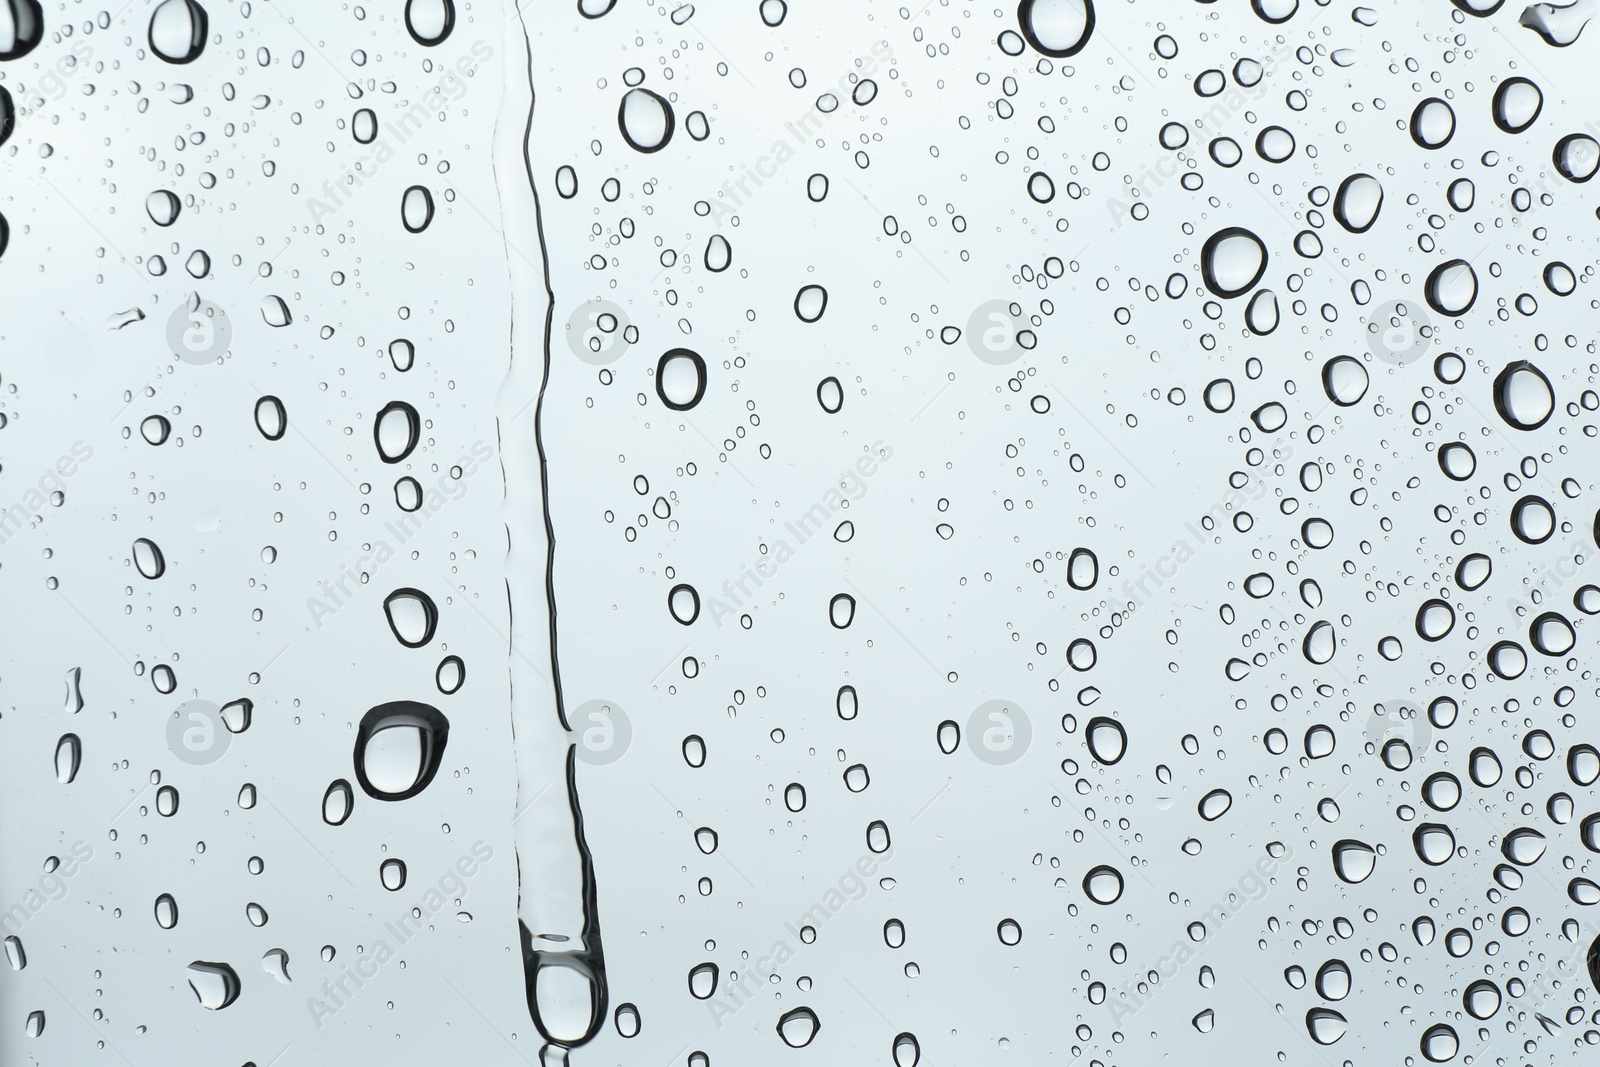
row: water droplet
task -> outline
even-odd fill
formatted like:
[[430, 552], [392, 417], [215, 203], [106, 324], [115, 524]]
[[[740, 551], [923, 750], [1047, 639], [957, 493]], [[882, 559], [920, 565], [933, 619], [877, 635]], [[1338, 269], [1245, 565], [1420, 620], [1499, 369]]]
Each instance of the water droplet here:
[[392, 401], [381, 410], [374, 421], [374, 441], [381, 460], [390, 464], [399, 463], [409, 456], [416, 446], [420, 435], [420, 419], [417, 412], [410, 404], [400, 401]]
[[1093, 0], [1021, 0], [1018, 11], [1019, 27], [1028, 44], [1040, 53], [1055, 58], [1065, 58], [1076, 54], [1086, 45], [1094, 30], [1096, 18]]
[[434, 634], [438, 619], [437, 607], [429, 596], [417, 589], [406, 587], [394, 591], [385, 599], [383, 607], [390, 627], [397, 640], [408, 648], [422, 647], [430, 642]]
[[1526, 361], [1517, 361], [1506, 365], [1495, 379], [1493, 392], [1495, 408], [1503, 420], [1512, 427], [1521, 430], [1534, 430], [1544, 425], [1554, 411], [1554, 394], [1550, 381], [1538, 367]]
[[62, 784], [70, 784], [75, 778], [81, 765], [82, 747], [79, 737], [75, 734], [67, 733], [60, 738], [56, 747], [54, 760], [57, 780]]
[[152, 13], [148, 30], [148, 42], [151, 49], [161, 59], [174, 64], [188, 64], [199, 57], [206, 43], [208, 24], [207, 13], [197, 0], [163, 0]]
[[421, 185], [411, 185], [402, 194], [401, 212], [402, 224], [407, 232], [415, 234], [426, 230], [433, 219], [435, 210], [433, 197], [429, 189]]
[[151, 580], [159, 579], [165, 572], [166, 564], [162, 551], [154, 542], [146, 538], [139, 538], [132, 545], [132, 556], [135, 567], [144, 578]]
[[618, 125], [624, 139], [629, 146], [642, 153], [654, 153], [665, 147], [670, 141], [674, 131], [675, 119], [672, 108], [666, 99], [647, 89], [634, 87], [624, 95], [618, 111]]
[[1097, 904], [1108, 905], [1115, 903], [1122, 895], [1124, 884], [1121, 874], [1114, 868], [1108, 865], [1098, 865], [1090, 870], [1084, 877], [1082, 885], [1085, 895]]
[[1241, 227], [1229, 227], [1215, 233], [1205, 242], [1201, 252], [1201, 268], [1206, 287], [1214, 294], [1225, 299], [1235, 298], [1250, 290], [1260, 279], [1266, 268], [1269, 257], [1264, 243], [1252, 232]]
[[820, 1029], [820, 1021], [811, 1008], [802, 1006], [790, 1010], [781, 1015], [777, 1023], [777, 1031], [784, 1042], [791, 1048], [800, 1048], [809, 1045]]
[[378, 800], [399, 801], [420, 793], [432, 780], [440, 765], [448, 737], [449, 725], [445, 716], [432, 706], [415, 701], [401, 700], [378, 705], [364, 715], [359, 726], [354, 751], [354, 767], [358, 782], [368, 795]]
[[453, 0], [407, 0], [404, 12], [406, 28], [416, 42], [426, 47], [436, 46], [444, 41], [453, 29], [456, 17]]
[[663, 354], [656, 365], [655, 388], [660, 400], [672, 411], [685, 411], [694, 408], [704, 396], [707, 384], [706, 363], [698, 353], [684, 348], [674, 348]]
[[187, 966], [188, 981], [200, 1004], [208, 1010], [217, 1011], [229, 1007], [238, 997], [241, 990], [239, 978], [233, 968], [225, 963], [196, 961]]
[[329, 826], [340, 826], [347, 820], [353, 809], [353, 794], [349, 782], [341, 778], [331, 783], [325, 793], [322, 804], [322, 817]]
[[263, 437], [270, 441], [276, 441], [282, 438], [287, 428], [287, 418], [283, 402], [276, 396], [268, 395], [260, 398], [256, 403], [254, 413], [256, 426]]

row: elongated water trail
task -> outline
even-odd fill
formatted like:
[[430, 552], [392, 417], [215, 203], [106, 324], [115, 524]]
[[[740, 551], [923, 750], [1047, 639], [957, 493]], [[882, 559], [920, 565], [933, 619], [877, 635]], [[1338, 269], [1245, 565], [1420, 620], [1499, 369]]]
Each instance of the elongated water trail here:
[[547, 1063], [564, 1062], [567, 1050], [591, 1040], [605, 1019], [607, 995], [592, 861], [586, 845], [575, 777], [576, 765], [560, 680], [553, 567], [557, 542], [549, 506], [548, 465], [541, 429], [550, 370], [553, 300], [530, 142], [535, 99], [531, 70], [531, 45], [519, 10], [507, 30], [505, 91], [497, 118], [494, 153], [512, 295], [510, 364], [497, 401], [497, 428], [504, 481], [510, 647], [511, 713], [518, 781], [513, 833], [519, 882], [518, 921], [530, 1013], [546, 1044], [542, 1054]]

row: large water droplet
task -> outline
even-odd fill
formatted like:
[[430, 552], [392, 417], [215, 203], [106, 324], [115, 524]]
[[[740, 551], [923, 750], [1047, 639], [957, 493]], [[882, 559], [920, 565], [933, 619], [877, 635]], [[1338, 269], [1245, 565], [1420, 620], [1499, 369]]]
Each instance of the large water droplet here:
[[23, 57], [35, 48], [42, 38], [44, 20], [40, 0], [0, 0], [0, 60], [13, 60]]
[[342, 825], [348, 818], [353, 808], [353, 794], [349, 782], [341, 778], [331, 783], [325, 793], [322, 804], [322, 815], [325, 822], [333, 826]]
[[66, 733], [60, 738], [56, 747], [54, 760], [57, 780], [62, 784], [70, 784], [75, 778], [81, 765], [82, 747], [79, 737], [72, 733]]
[[1212, 235], [1203, 245], [1201, 253], [1201, 268], [1206, 287], [1214, 294], [1225, 299], [1238, 297], [1251, 289], [1263, 275], [1268, 262], [1268, 254], [1264, 243], [1252, 232], [1241, 227], [1228, 227]]
[[801, 1006], [784, 1013], [777, 1022], [777, 1032], [788, 1047], [799, 1048], [809, 1045], [820, 1029], [820, 1021], [811, 1008]]
[[1352, 839], [1344, 839], [1335, 843], [1331, 851], [1333, 865], [1336, 875], [1342, 880], [1351, 884], [1359, 884], [1372, 874], [1376, 864], [1376, 851], [1371, 845]]
[[1084, 47], [1092, 35], [1097, 20], [1093, 0], [1022, 0], [1018, 9], [1018, 23], [1023, 35], [1033, 48], [1047, 56], [1062, 58], [1074, 55]]
[[132, 545], [132, 556], [136, 569], [145, 579], [154, 580], [160, 578], [164, 573], [166, 564], [162, 551], [154, 542], [146, 538], [139, 538]]
[[163, 0], [152, 13], [148, 30], [148, 42], [151, 49], [161, 59], [174, 64], [188, 64], [200, 56], [206, 43], [208, 24], [207, 12], [196, 0]]
[[703, 398], [707, 386], [706, 364], [700, 354], [685, 348], [674, 348], [663, 354], [657, 362], [655, 386], [659, 399], [671, 410], [684, 411], [694, 408]]
[[380, 457], [384, 463], [399, 463], [409, 456], [416, 446], [420, 435], [420, 419], [417, 412], [410, 404], [400, 401], [392, 401], [381, 410], [374, 421], [374, 441]]
[[653, 153], [662, 149], [670, 142], [675, 126], [675, 117], [671, 106], [666, 99], [647, 89], [634, 87], [624, 95], [618, 111], [618, 125], [624, 139], [632, 148], [643, 153]]
[[440, 44], [450, 35], [455, 23], [455, 12], [453, 0], [407, 0], [404, 15], [406, 27], [413, 39], [426, 48]]
[[1337, 221], [1351, 233], [1364, 233], [1375, 223], [1383, 202], [1383, 191], [1381, 183], [1370, 174], [1358, 173], [1346, 178], [1339, 187], [1333, 203], [1333, 212]]
[[1538, 367], [1526, 361], [1517, 361], [1506, 365], [1495, 379], [1493, 393], [1495, 408], [1506, 424], [1520, 430], [1534, 430], [1543, 425], [1554, 411], [1554, 394], [1550, 381]]
[[1491, 113], [1496, 126], [1506, 133], [1521, 133], [1533, 124], [1542, 110], [1543, 94], [1535, 83], [1524, 77], [1516, 76], [1505, 79], [1496, 89], [1492, 101]]
[[1424, 293], [1428, 304], [1436, 311], [1447, 316], [1458, 317], [1470, 310], [1478, 293], [1478, 285], [1475, 272], [1469, 263], [1462, 259], [1454, 259], [1435, 267], [1430, 273], [1425, 283]]
[[434, 217], [434, 202], [430, 189], [421, 185], [412, 185], [402, 193], [401, 215], [402, 223], [407, 232], [415, 234], [426, 230]]
[[437, 608], [429, 596], [417, 589], [406, 587], [395, 590], [385, 599], [383, 607], [390, 627], [396, 639], [409, 648], [422, 647], [431, 641], [436, 628], [438, 617]]
[[238, 998], [241, 988], [237, 974], [229, 964], [217, 962], [196, 961], [187, 966], [188, 981], [200, 1004], [208, 1010], [217, 1011], [226, 1008]]
[[1122, 895], [1124, 884], [1121, 874], [1114, 868], [1108, 865], [1098, 865], [1086, 873], [1082, 885], [1086, 896], [1097, 904], [1108, 905], [1116, 902]]
[[358, 782], [367, 794], [378, 800], [397, 801], [413, 796], [425, 789], [438, 771], [447, 742], [449, 727], [447, 718], [432, 706], [417, 701], [401, 700], [378, 705], [364, 715], [359, 726], [354, 749], [354, 767]]

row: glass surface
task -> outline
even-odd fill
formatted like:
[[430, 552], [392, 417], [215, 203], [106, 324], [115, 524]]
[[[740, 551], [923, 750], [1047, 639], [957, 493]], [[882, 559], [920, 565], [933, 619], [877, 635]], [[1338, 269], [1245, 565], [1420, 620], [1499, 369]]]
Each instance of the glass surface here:
[[1600, 1053], [1600, 749], [1590, 616], [1600, 611], [1595, 285], [1600, 124], [1591, 101], [1599, 5], [1440, 0], [1026, 0], [1020, 5], [775, 0], [653, 5], [637, 1], [0, 0], [0, 753], [0, 1064], [543, 1064], [716, 1067], [744, 1064], [1584, 1064]]

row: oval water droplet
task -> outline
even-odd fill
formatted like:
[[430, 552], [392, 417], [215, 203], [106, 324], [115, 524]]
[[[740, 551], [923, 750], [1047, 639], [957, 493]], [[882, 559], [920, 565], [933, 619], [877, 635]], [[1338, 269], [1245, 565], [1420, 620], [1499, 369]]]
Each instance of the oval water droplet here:
[[207, 12], [197, 0], [163, 0], [152, 13], [148, 29], [148, 42], [151, 49], [158, 57], [172, 64], [187, 64], [200, 57], [206, 42], [208, 26]]
[[1020, 30], [1027, 41], [1036, 51], [1054, 58], [1065, 58], [1076, 54], [1087, 44], [1094, 30], [1096, 17], [1093, 0], [1021, 0], [1017, 16]]
[[145, 204], [148, 216], [159, 227], [168, 227], [175, 223], [181, 212], [181, 204], [176, 194], [168, 190], [155, 190], [147, 196]]
[[1108, 865], [1098, 865], [1085, 874], [1082, 885], [1085, 895], [1091, 900], [1100, 905], [1109, 905], [1115, 903], [1122, 895], [1124, 884], [1121, 874], [1114, 868]]
[[402, 193], [401, 216], [403, 226], [407, 232], [414, 234], [419, 233], [427, 229], [433, 219], [435, 211], [434, 201], [430, 189], [421, 185], [412, 185]]
[[276, 396], [268, 395], [260, 398], [256, 403], [254, 413], [255, 423], [260, 433], [269, 441], [276, 441], [282, 438], [287, 428], [286, 412], [282, 401]]
[[852, 595], [840, 593], [831, 598], [829, 605], [829, 621], [835, 629], [844, 629], [850, 626], [854, 618], [856, 603]]
[[67, 733], [60, 738], [56, 747], [54, 761], [57, 780], [62, 784], [70, 784], [75, 778], [81, 765], [82, 747], [79, 737], [75, 734]]
[[1340, 185], [1333, 202], [1333, 214], [1341, 226], [1353, 233], [1364, 233], [1372, 227], [1377, 220], [1383, 201], [1383, 188], [1378, 179], [1367, 173], [1356, 173], [1346, 178]]
[[416, 42], [426, 47], [436, 46], [444, 41], [452, 32], [455, 22], [455, 12], [453, 0], [408, 0], [403, 13], [407, 31]]
[[393, 591], [384, 601], [383, 608], [391, 630], [398, 641], [409, 648], [422, 647], [430, 642], [436, 629], [438, 618], [437, 607], [428, 595], [414, 588], [405, 587]]
[[1241, 227], [1228, 227], [1212, 235], [1203, 245], [1201, 253], [1201, 268], [1206, 287], [1214, 294], [1225, 299], [1235, 298], [1250, 290], [1261, 278], [1269, 261], [1265, 244], [1252, 232]]
[[844, 400], [842, 386], [837, 378], [830, 376], [822, 380], [817, 387], [817, 400], [824, 411], [830, 414], [835, 414], [841, 410]]
[[669, 611], [675, 620], [685, 626], [693, 624], [698, 617], [700, 610], [700, 598], [694, 587], [686, 583], [681, 583], [672, 587], [668, 594], [668, 603]]
[[18, 59], [32, 51], [42, 39], [44, 20], [40, 0], [0, 0], [0, 61]]
[[238, 976], [229, 964], [218, 962], [195, 961], [189, 965], [186, 972], [189, 985], [195, 994], [199, 1003], [208, 1010], [217, 1011], [228, 1007], [238, 998], [241, 988]]
[[1413, 111], [1409, 125], [1410, 134], [1416, 144], [1426, 149], [1435, 150], [1442, 147], [1450, 141], [1455, 131], [1455, 116], [1453, 110], [1447, 102], [1437, 97], [1430, 97], [1419, 103]]
[[343, 778], [333, 781], [326, 791], [322, 803], [322, 817], [327, 824], [333, 826], [342, 825], [349, 817], [353, 809], [353, 793], [349, 782]]
[[685, 348], [674, 348], [663, 354], [658, 361], [655, 378], [655, 388], [659, 399], [672, 411], [685, 411], [694, 408], [703, 398], [707, 386], [706, 364], [700, 354]]
[[813, 284], [804, 286], [798, 291], [793, 304], [794, 313], [802, 322], [813, 323], [819, 320], [825, 312], [828, 300], [828, 292], [823, 286]]
[[1507, 365], [1495, 378], [1493, 392], [1494, 404], [1498, 413], [1507, 424], [1519, 430], [1534, 430], [1544, 425], [1554, 411], [1555, 399], [1550, 381], [1538, 367], [1528, 361], [1517, 361]]
[[630, 90], [624, 95], [618, 110], [618, 126], [626, 143], [637, 151], [648, 154], [659, 151], [670, 142], [675, 126], [675, 119], [672, 107], [666, 99], [647, 89], [637, 87]]
[[1376, 864], [1376, 851], [1371, 845], [1352, 839], [1344, 839], [1335, 843], [1331, 852], [1333, 865], [1336, 875], [1342, 880], [1350, 884], [1359, 884], [1372, 874]]
[[1127, 732], [1119, 723], [1109, 717], [1097, 716], [1090, 720], [1085, 728], [1085, 739], [1092, 755], [1097, 762], [1106, 765], [1114, 765], [1120, 761], [1126, 753], [1127, 743]]
[[438, 771], [448, 738], [449, 724], [445, 716], [432, 706], [420, 702], [401, 700], [378, 705], [364, 715], [358, 728], [353, 757], [356, 777], [365, 793], [377, 800], [398, 801], [416, 795], [425, 789]]
[[703, 260], [708, 270], [718, 273], [725, 271], [731, 265], [731, 246], [725, 237], [720, 234], [713, 234], [708, 240], [703, 256]]
[[154, 542], [146, 538], [139, 538], [132, 545], [132, 556], [135, 567], [144, 578], [151, 580], [159, 579], [164, 573], [166, 565], [162, 551]]
[[416, 410], [409, 404], [402, 401], [392, 401], [381, 409], [374, 421], [374, 440], [380, 459], [387, 464], [399, 463], [408, 457], [417, 445], [420, 435], [420, 418]]
[[1542, 110], [1543, 94], [1535, 83], [1524, 77], [1515, 76], [1506, 79], [1497, 87], [1492, 99], [1491, 115], [1496, 126], [1506, 133], [1521, 133], [1533, 124]]
[[1318, 1007], [1308, 1010], [1306, 1017], [1306, 1026], [1309, 1036], [1319, 1045], [1330, 1045], [1342, 1038], [1348, 1029], [1348, 1021], [1342, 1014], [1329, 1008]]
[[154, 907], [154, 914], [156, 922], [161, 929], [171, 930], [178, 924], [179, 912], [175, 899], [171, 894], [163, 893], [157, 897]]
[[801, 1048], [810, 1044], [820, 1029], [820, 1021], [811, 1008], [802, 1006], [790, 1010], [781, 1015], [777, 1023], [777, 1031], [784, 1042], [791, 1048]]
[[1427, 303], [1437, 312], [1452, 317], [1464, 315], [1473, 305], [1479, 292], [1475, 271], [1465, 259], [1454, 259], [1435, 267], [1428, 276], [1424, 290]]

